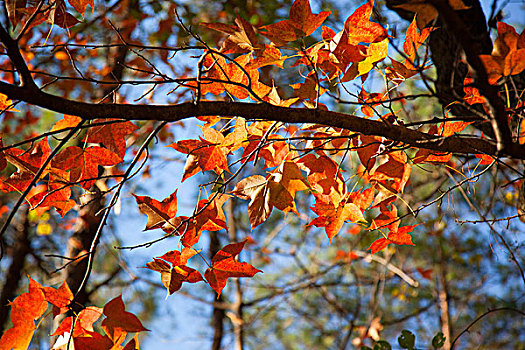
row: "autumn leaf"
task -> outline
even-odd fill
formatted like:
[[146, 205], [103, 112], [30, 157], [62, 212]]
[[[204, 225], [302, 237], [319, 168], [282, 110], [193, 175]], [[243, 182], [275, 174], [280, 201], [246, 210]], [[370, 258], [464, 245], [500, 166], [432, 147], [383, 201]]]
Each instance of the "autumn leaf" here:
[[[224, 57], [213, 54], [208, 54], [203, 61], [203, 66], [207, 69], [207, 74], [202, 79], [200, 94], [204, 95], [210, 93], [217, 95], [227, 92], [234, 97], [238, 99], [244, 99], [249, 98], [257, 100], [254, 93], [260, 98], [264, 97], [272, 89], [259, 81], [259, 71], [247, 66], [252, 58], [251, 54], [242, 55], [235, 58], [233, 62], [226, 63]], [[251, 88], [249, 92], [247, 88]]]
[[322, 198], [322, 202], [329, 202], [333, 200], [339, 202], [346, 192], [346, 186], [340, 171], [338, 173], [338, 165], [334, 160], [326, 156], [317, 157], [312, 154], [307, 154], [298, 160], [298, 166], [307, 173], [307, 179], [313, 193], [315, 193], [316, 198]]
[[68, 307], [73, 300], [74, 296], [66, 282], [64, 281], [61, 286], [57, 289], [50, 287], [43, 287], [42, 290], [44, 292], [45, 300], [53, 305], [53, 315], [55, 316], [62, 313], [68, 311]]
[[419, 73], [421, 71], [418, 69], [413, 69], [409, 68], [405, 65], [393, 59], [389, 59], [391, 60], [392, 67], [387, 67], [385, 70], [385, 74], [388, 79], [398, 85], [413, 76]]
[[138, 318], [132, 313], [125, 311], [125, 306], [122, 300], [122, 296], [120, 295], [108, 302], [104, 307], [103, 312], [106, 317], [102, 322], [101, 326], [111, 339], [116, 339], [116, 337], [121, 332], [136, 332], [149, 331], [142, 324]]
[[250, 60], [245, 69], [252, 70], [271, 65], [274, 65], [282, 69], [284, 62], [290, 56], [282, 56], [281, 52], [278, 48], [273, 45], [265, 45], [255, 52], [256, 58]]
[[412, 237], [408, 233], [413, 231], [413, 230], [417, 225], [408, 226], [400, 227], [396, 230], [392, 231], [388, 234], [387, 238], [380, 238], [373, 242], [367, 250], [371, 250], [371, 254], [374, 254], [380, 251], [390, 244], [393, 243], [397, 245], [415, 245], [412, 241]]
[[94, 11], [94, 0], [68, 0], [68, 1], [73, 7], [76, 11], [82, 15], [82, 19], [84, 16], [86, 9], [88, 5], [91, 7], [92, 11]]
[[228, 144], [223, 145], [226, 141], [224, 136], [219, 132], [212, 128], [206, 127], [202, 127], [203, 133], [203, 137], [198, 140], [184, 140], [168, 145], [177, 151], [189, 155], [184, 171], [183, 181], [197, 173], [199, 170], [203, 172], [213, 170], [219, 174], [223, 171], [228, 171], [227, 155], [231, 152], [227, 146]]
[[465, 93], [465, 96], [463, 97], [464, 101], [470, 105], [481, 103], [480, 104], [487, 102], [486, 101], [485, 97], [481, 95], [478, 89], [472, 86], [473, 80], [473, 79], [469, 77], [465, 77], [463, 84], [463, 89]]
[[75, 328], [73, 330], [73, 337], [79, 337], [85, 335], [92, 335], [94, 332], [93, 324], [101, 317], [103, 313], [103, 309], [95, 306], [90, 306], [81, 310], [75, 318], [71, 316], [64, 318], [53, 334], [50, 336], [58, 336], [67, 333], [71, 332], [74, 323]]
[[337, 235], [346, 221], [356, 223], [366, 221], [363, 215], [363, 211], [357, 204], [352, 201], [352, 197], [350, 193], [348, 193], [338, 201], [324, 201], [322, 197], [315, 195], [316, 199], [315, 205], [311, 209], [319, 216], [307, 224], [319, 227], [324, 227], [327, 235], [331, 243], [334, 236]]
[[404, 43], [403, 44], [403, 50], [407, 56], [406, 58], [405, 65], [408, 69], [409, 68], [413, 67], [416, 55], [419, 48], [426, 40], [434, 28], [426, 28], [419, 30], [417, 26], [416, 15], [414, 19], [411, 23], [407, 29]]
[[334, 259], [334, 260], [339, 261], [344, 261], [349, 263], [353, 261], [354, 260], [361, 258], [362, 257], [356, 254], [352, 251], [348, 252], [346, 252], [342, 250], [338, 250]]
[[348, 44], [352, 45], [356, 45], [360, 43], [373, 43], [383, 41], [387, 38], [386, 30], [379, 24], [369, 20], [373, 10], [374, 1], [370, 0], [361, 6], [350, 16], [349, 16], [345, 22], [344, 30], [344, 34], [348, 39]]
[[294, 103], [299, 100], [299, 97], [292, 98], [284, 100], [283, 101], [277, 90], [275, 86], [273, 86], [269, 94], [265, 96], [264, 100], [269, 103], [277, 106], [288, 107], [289, 107]]
[[111, 166], [119, 163], [123, 160], [119, 155], [106, 148], [98, 146], [91, 146], [84, 149], [76, 146], [70, 146], [58, 153], [51, 163], [52, 167], [70, 172], [69, 181], [74, 182], [78, 182], [84, 189], [90, 189], [93, 185], [95, 181], [99, 176], [99, 166]]
[[324, 11], [318, 14], [313, 14], [310, 5], [309, 0], [295, 0], [291, 7], [289, 15], [289, 19], [261, 27], [261, 33], [267, 37], [277, 45], [283, 45], [288, 42], [294, 41], [304, 36], [307, 36], [313, 33], [325, 20], [331, 13], [331, 11]]
[[[435, 19], [438, 14], [438, 12], [435, 7], [425, 0], [411, 0], [395, 6], [396, 7], [415, 13], [416, 18], [417, 26], [421, 31], [426, 27], [428, 23]], [[461, 0], [448, 0], [450, 7], [454, 10], [465, 10], [470, 8]]]
[[498, 36], [494, 43], [494, 48], [491, 55], [481, 55], [479, 56], [483, 63], [489, 77], [489, 84], [495, 84], [501, 77], [519, 74], [525, 69], [525, 40], [520, 40], [521, 37], [525, 37], [525, 30], [521, 35], [518, 35], [513, 27], [499, 21], [497, 30]]
[[432, 163], [446, 163], [451, 159], [452, 155], [451, 153], [438, 152], [426, 149], [419, 149], [413, 158], [413, 163], [417, 164], [425, 162]]
[[418, 267], [417, 270], [422, 276], [424, 278], [428, 280], [432, 281], [432, 277], [433, 269], [424, 269], [420, 267]]
[[210, 285], [212, 289], [216, 291], [219, 296], [226, 284], [228, 278], [237, 277], [252, 277], [257, 273], [262, 271], [245, 262], [239, 262], [234, 258], [243, 250], [246, 240], [242, 242], [229, 244], [216, 253], [212, 260], [211, 267], [208, 268], [205, 273], [205, 279]]
[[244, 53], [251, 52], [257, 49], [262, 49], [263, 45], [259, 41], [256, 35], [257, 31], [250, 22], [246, 21], [237, 14], [237, 18], [235, 20], [235, 25], [230, 25], [222, 23], [201, 23], [201, 25], [213, 30], [228, 34], [227, 39], [222, 43], [221, 51], [225, 53]]
[[0, 110], [2, 111], [19, 112], [18, 110], [13, 107], [13, 102], [5, 95], [0, 93]]
[[82, 120], [80, 117], [64, 114], [62, 119], [56, 122], [52, 128], [51, 131], [56, 131], [68, 128], [72, 128], [78, 125]]
[[200, 273], [194, 269], [186, 266], [187, 260], [198, 253], [194, 249], [185, 247], [180, 251], [170, 251], [160, 257], [156, 258], [151, 262], [146, 263], [146, 268], [160, 273], [162, 284], [167, 288], [168, 296], [179, 290], [182, 286], [183, 282], [195, 283], [203, 280], [203, 279]]
[[295, 192], [308, 188], [308, 184], [302, 177], [298, 168], [294, 168], [294, 166], [285, 164], [281, 169], [265, 178], [259, 175], [254, 175], [240, 181], [235, 187], [232, 193], [242, 199], [249, 200], [248, 211], [250, 222], [252, 229], [267, 220], [274, 207], [285, 212], [291, 211], [295, 211], [295, 205], [293, 199]]
[[133, 194], [139, 207], [140, 212], [148, 216], [146, 226], [144, 230], [152, 230], [158, 228], [164, 228], [169, 229], [171, 228], [170, 219], [174, 218], [177, 212], [177, 188], [173, 193], [161, 202], [147, 196], [138, 196]]
[[396, 151], [388, 154], [388, 160], [375, 169], [371, 174], [370, 179], [372, 181], [376, 181], [385, 188], [393, 193], [402, 193], [410, 175], [412, 168], [411, 164], [407, 161], [407, 157], [405, 153], [401, 151]]
[[344, 82], [350, 81], [358, 77], [366, 74], [370, 72], [374, 67], [377, 63], [383, 60], [387, 57], [388, 51], [388, 45], [389, 41], [387, 37], [385, 39], [379, 42], [371, 43], [369, 47], [366, 50], [366, 56], [364, 60], [352, 64], [352, 65], [347, 71], [344, 75], [341, 81]]
[[41, 317], [46, 310], [48, 305], [40, 285], [31, 279], [30, 280], [29, 292], [24, 293], [15, 298], [10, 304], [11, 308], [11, 321], [13, 325], [11, 328], [7, 329], [0, 339], [0, 350], [23, 349], [27, 349], [32, 338], [35, 328], [34, 321]]
[[68, 186], [69, 182], [69, 173], [60, 169], [52, 168], [47, 185], [43, 184], [33, 187], [27, 196], [27, 200], [31, 206], [31, 209], [41, 212], [48, 210], [50, 207], [54, 207], [59, 215], [63, 217], [64, 215], [76, 205], [76, 202], [70, 198], [72, 194], [71, 188]]
[[201, 199], [198, 203], [196, 210], [198, 213], [196, 226], [198, 230], [217, 231], [223, 229], [228, 230], [225, 214], [223, 210], [224, 203], [232, 196], [219, 193], [215, 193], [210, 195], [210, 199]]
[[96, 119], [95, 123], [116, 121], [114, 123], [110, 123], [105, 125], [101, 125], [90, 128], [84, 140], [85, 142], [92, 143], [100, 143], [104, 145], [104, 147], [117, 154], [122, 160], [126, 152], [126, 142], [125, 137], [130, 134], [138, 128], [136, 125], [129, 121], [119, 122], [117, 120], [107, 119]]
[[[50, 155], [51, 151], [46, 137], [39, 142], [26, 151], [16, 148], [11, 148], [4, 151], [4, 156], [7, 161], [17, 167], [18, 171], [12, 174], [10, 177], [3, 181], [2, 188], [7, 191], [11, 191], [15, 190], [21, 192], [25, 191], [27, 187], [31, 182], [36, 174]], [[41, 178], [45, 177], [48, 173], [49, 166], [41, 173]]]

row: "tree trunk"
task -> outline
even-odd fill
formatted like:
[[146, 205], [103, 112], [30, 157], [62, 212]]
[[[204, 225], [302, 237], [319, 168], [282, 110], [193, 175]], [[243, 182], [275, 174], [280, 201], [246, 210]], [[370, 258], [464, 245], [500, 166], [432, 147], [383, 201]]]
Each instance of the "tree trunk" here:
[[[226, 316], [224, 308], [220, 307], [214, 306], [212, 313], [211, 325], [213, 329], [213, 340], [211, 350], [220, 350], [224, 333], [224, 321]], [[215, 232], [212, 232], [210, 235], [209, 252], [210, 250], [210, 260], [221, 248], [220, 242], [219, 238]], [[222, 293], [217, 299], [215, 290], [213, 292], [213, 296], [219, 304], [223, 301]]]
[[15, 227], [14, 234], [14, 242], [11, 251], [11, 260], [0, 295], [0, 335], [5, 331], [9, 314], [9, 308], [8, 303], [14, 299], [22, 277], [22, 273], [27, 255], [29, 254], [31, 250], [29, 238], [29, 224], [27, 216], [28, 212], [28, 207], [21, 210], [18, 219], [18, 223]]

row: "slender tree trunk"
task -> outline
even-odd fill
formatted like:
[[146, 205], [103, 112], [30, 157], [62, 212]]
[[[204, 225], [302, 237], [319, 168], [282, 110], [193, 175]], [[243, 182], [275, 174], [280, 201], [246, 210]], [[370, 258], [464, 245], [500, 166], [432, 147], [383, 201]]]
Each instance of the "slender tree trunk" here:
[[[450, 315], [450, 300], [448, 290], [448, 282], [446, 276], [447, 273], [446, 258], [443, 251], [442, 243], [440, 240], [439, 249], [439, 259], [440, 257], [439, 265], [438, 278], [439, 282], [438, 291], [438, 302], [440, 313], [440, 321], [441, 331], [445, 337], [445, 342], [442, 350], [450, 350], [451, 344], [452, 331], [452, 327]], [[441, 236], [439, 240], [443, 239]]]
[[[235, 283], [235, 299], [232, 310], [233, 314], [230, 318], [233, 324], [235, 341], [235, 350], [244, 350], [244, 339], [243, 306], [243, 288], [240, 279], [237, 279]], [[234, 212], [235, 204], [235, 198], [231, 198], [226, 204], [227, 208], [228, 226], [230, 239], [233, 243], [238, 241]]]
[[[101, 223], [102, 215], [100, 212], [105, 206], [105, 199], [100, 195], [101, 191], [105, 190], [105, 184], [98, 180], [91, 190], [91, 194], [85, 196], [86, 205], [82, 207], [79, 213], [80, 221], [75, 228], [74, 232], [68, 242], [66, 252], [66, 256], [70, 258], [76, 257], [83, 252], [89, 251], [92, 246], [97, 247], [100, 237], [95, 237], [97, 231]], [[102, 103], [114, 103], [119, 102], [116, 92], [119, 86], [118, 81], [122, 80], [124, 73], [124, 63], [129, 52], [126, 46], [111, 47], [108, 51], [106, 64], [110, 69], [104, 80], [113, 80], [117, 83], [114, 85], [106, 85], [102, 88], [98, 90], [94, 97]], [[90, 294], [85, 283], [79, 291], [79, 289], [83, 280], [89, 278], [90, 271], [88, 271], [88, 259], [86, 258], [75, 264], [72, 264], [65, 269], [63, 276], [73, 293], [76, 293], [74, 311], [79, 311], [88, 303]], [[130, 0], [121, 14], [121, 20], [126, 20], [132, 11], [140, 11], [138, 0]]]
[[[211, 349], [214, 350], [220, 350], [224, 333], [224, 321], [226, 316], [224, 308], [214, 306], [212, 313], [211, 325], [213, 329], [213, 341]], [[210, 252], [210, 257], [213, 257], [221, 248], [220, 242], [219, 238], [216, 233], [211, 233], [210, 238], [209, 250]], [[223, 301], [222, 293], [217, 299], [216, 292], [213, 291], [213, 296], [219, 304]]]
[[[105, 183], [98, 180], [90, 190], [90, 193], [84, 196], [84, 201], [85, 205], [79, 210], [79, 220], [67, 244], [65, 257], [73, 258], [90, 251], [92, 247], [97, 248], [100, 238], [95, 236], [101, 223], [103, 213], [100, 212], [106, 204], [105, 199], [100, 192], [105, 190]], [[124, 66], [129, 50], [124, 46], [119, 46], [108, 49], [106, 64], [110, 69], [104, 80], [114, 80], [116, 85], [105, 85], [95, 93], [94, 98], [101, 103], [114, 103], [119, 102], [116, 92], [119, 86], [118, 81], [122, 80], [124, 73]], [[69, 265], [63, 272], [62, 276], [72, 291], [75, 295], [75, 302], [71, 313], [77, 313], [89, 304], [92, 293], [87, 289], [88, 283], [81, 284], [83, 280], [89, 281], [91, 271], [88, 265], [88, 257]], [[121, 13], [121, 20], [127, 19], [132, 11], [140, 11], [138, 0], [131, 0], [126, 3], [127, 7]], [[67, 314], [55, 318], [54, 323], [55, 330]], [[56, 338], [51, 338], [51, 344], [55, 344]]]
[[22, 277], [22, 273], [27, 255], [29, 254], [31, 250], [29, 238], [29, 224], [27, 216], [28, 212], [28, 206], [24, 210], [20, 210], [20, 214], [18, 218], [18, 223], [15, 227], [14, 234], [14, 242], [11, 251], [12, 251], [11, 255], [12, 259], [7, 271], [0, 295], [0, 335], [4, 332], [6, 327], [9, 314], [9, 308], [8, 303], [13, 300], [16, 294], [20, 281]]

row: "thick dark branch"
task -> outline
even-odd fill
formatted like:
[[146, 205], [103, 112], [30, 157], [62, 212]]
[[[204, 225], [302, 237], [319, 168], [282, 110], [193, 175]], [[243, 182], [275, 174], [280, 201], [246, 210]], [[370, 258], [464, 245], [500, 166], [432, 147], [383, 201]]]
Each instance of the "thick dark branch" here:
[[512, 136], [505, 111], [505, 107], [502, 100], [498, 94], [498, 89], [494, 86], [489, 84], [486, 70], [479, 56], [483, 52], [480, 52], [479, 44], [468, 35], [464, 35], [469, 32], [465, 24], [460, 18], [458, 14], [452, 9], [447, 0], [430, 0], [429, 2], [437, 9], [443, 22], [448, 26], [465, 53], [467, 61], [471, 68], [475, 77], [475, 82], [480, 91], [486, 98], [490, 107], [490, 120], [497, 142], [497, 150], [501, 151], [512, 143]]
[[[393, 141], [414, 147], [430, 149], [441, 152], [451, 152], [457, 154], [482, 154], [497, 155], [497, 149], [494, 141], [468, 136], [456, 136], [444, 138], [409, 129], [402, 126], [388, 124], [384, 122], [366, 119], [342, 113], [303, 108], [286, 108], [263, 103], [226, 102], [216, 101], [204, 101], [196, 105], [190, 102], [171, 106], [165, 105], [94, 104], [69, 100], [40, 91], [32, 91], [6, 83], [0, 82], [0, 93], [7, 95], [10, 99], [18, 100], [56, 112], [79, 116], [86, 120], [91, 120], [99, 118], [119, 118], [127, 120], [152, 120], [172, 122], [194, 117], [219, 115], [226, 116], [239, 116], [248, 120], [261, 119], [277, 121], [288, 123], [311, 123], [334, 127], [341, 128], [368, 135], [382, 136]], [[517, 159], [525, 159], [525, 146], [511, 143], [500, 155], [506, 156]]]
[[21, 54], [19, 49], [18, 44], [8, 33], [2, 25], [0, 25], [0, 40], [6, 50], [8, 56], [16, 69], [19, 73], [21, 86], [25, 87], [29, 91], [34, 91], [38, 89]]

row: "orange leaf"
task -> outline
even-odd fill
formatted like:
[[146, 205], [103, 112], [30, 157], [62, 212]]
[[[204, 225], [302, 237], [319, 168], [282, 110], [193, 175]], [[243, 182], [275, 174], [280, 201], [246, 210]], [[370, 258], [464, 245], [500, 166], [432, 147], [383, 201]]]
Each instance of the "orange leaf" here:
[[148, 331], [148, 329], [144, 328], [141, 322], [134, 314], [125, 311], [125, 306], [120, 295], [108, 302], [104, 307], [103, 312], [106, 317], [102, 322], [102, 327], [111, 339], [115, 339], [120, 332], [135, 332]]
[[177, 188], [172, 194], [160, 202], [147, 196], [138, 196], [133, 194], [139, 207], [140, 211], [148, 216], [146, 226], [144, 230], [150, 230], [158, 228], [164, 228], [168, 229], [171, 228], [170, 219], [174, 218], [177, 212]]
[[47, 303], [45, 300], [44, 294], [41, 289], [41, 285], [34, 281], [30, 277], [29, 291], [20, 295], [10, 303], [11, 309], [11, 319], [13, 326], [4, 333], [0, 339], [0, 350], [21, 349], [27, 349], [35, 330], [34, 320], [36, 320], [42, 316], [47, 308]]
[[416, 53], [418, 49], [428, 37], [433, 30], [432, 28], [425, 28], [418, 31], [416, 19], [416, 15], [414, 19], [411, 23], [407, 29], [405, 39], [403, 46], [403, 49], [407, 56], [407, 61], [412, 64], [414, 63]]
[[69, 305], [73, 299], [74, 296], [66, 282], [64, 281], [61, 286], [57, 289], [50, 287], [43, 287], [42, 290], [45, 296], [45, 300], [50, 303], [54, 306], [53, 312], [54, 316], [67, 311]]
[[229, 25], [221, 23], [202, 23], [200, 24], [206, 27], [226, 34], [229, 34], [227, 38], [223, 43], [221, 48], [221, 52], [228, 53], [245, 53], [253, 51], [257, 49], [261, 49], [263, 46], [259, 41], [256, 35], [256, 29], [247, 21], [242, 18], [237, 14], [237, 18], [235, 20], [235, 25]]
[[84, 149], [74, 146], [70, 146], [58, 153], [51, 163], [51, 167], [66, 171], [70, 171], [70, 176], [69, 180], [72, 182], [79, 182], [82, 187], [89, 190], [93, 185], [95, 181], [99, 176], [99, 166], [110, 166], [118, 164], [122, 161], [121, 157], [109, 149], [97, 146], [91, 146]]
[[252, 277], [257, 273], [262, 271], [253, 267], [253, 266], [247, 263], [235, 261], [235, 257], [243, 250], [246, 240], [242, 242], [229, 244], [216, 253], [212, 260], [212, 266], [206, 270], [205, 277], [210, 285], [217, 293], [219, 296], [225, 286], [228, 278], [235, 277]]
[[515, 75], [521, 73], [525, 68], [525, 45], [513, 27], [499, 21], [497, 30], [498, 36], [494, 43], [494, 48], [491, 55], [481, 55], [479, 56], [485, 67], [489, 76], [489, 83], [494, 84], [503, 76]]
[[334, 236], [338, 234], [345, 221], [348, 221], [356, 223], [361, 221], [365, 221], [362, 211], [357, 204], [352, 202], [352, 198], [350, 193], [347, 193], [339, 202], [335, 201], [324, 201], [321, 197], [314, 194], [316, 198], [316, 204], [311, 208], [318, 216], [307, 225], [313, 225], [317, 227], [325, 227], [325, 231], [330, 241], [331, 241]]
[[331, 11], [324, 11], [318, 14], [313, 14], [310, 5], [309, 0], [295, 0], [291, 7], [288, 20], [284, 20], [276, 23], [264, 26], [260, 29], [264, 30], [261, 33], [267, 37], [273, 42], [278, 45], [282, 45], [288, 42], [295, 41], [301, 37], [310, 35], [320, 26], [331, 13]]
[[[126, 136], [139, 128], [136, 125], [129, 121], [120, 122], [98, 126], [90, 128], [84, 140], [89, 143], [102, 143], [104, 147], [117, 154], [122, 160], [126, 152], [126, 145], [125, 136]], [[112, 119], [98, 119], [94, 122], [105, 122], [112, 121]]]
[[370, 72], [374, 67], [377, 63], [383, 60], [387, 57], [388, 51], [388, 45], [389, 41], [387, 37], [385, 39], [379, 42], [375, 42], [370, 44], [370, 45], [366, 50], [366, 57], [364, 60], [354, 63], [347, 71], [344, 75], [341, 81], [344, 82], [350, 81], [358, 77], [366, 74]]
[[[6, 186], [5, 188], [9, 190], [16, 190], [20, 192], [24, 191], [32, 180], [34, 176], [49, 156], [51, 152], [47, 139], [45, 138], [26, 151], [16, 148], [8, 149], [4, 151], [5, 159], [10, 163], [17, 167], [18, 171], [11, 175], [10, 177], [3, 181]], [[41, 178], [47, 175], [49, 167], [42, 173]]]
[[68, 115], [64, 114], [63, 119], [60, 120], [55, 123], [51, 130], [52, 131], [63, 130], [61, 129], [71, 128], [77, 126], [82, 120], [82, 118], [75, 116]]
[[231, 152], [229, 148], [224, 146], [232, 146], [227, 144], [223, 145], [225, 138], [222, 134], [214, 129], [207, 127], [202, 127], [204, 139], [200, 137], [200, 140], [184, 140], [168, 145], [170, 147], [178, 151], [189, 155], [185, 168], [183, 179], [184, 180], [198, 172], [197, 166], [203, 172], [210, 170], [213, 170], [219, 174], [223, 171], [228, 171], [227, 155]]
[[[75, 337], [93, 333], [94, 331], [93, 327], [93, 323], [97, 321], [103, 313], [103, 309], [95, 306], [91, 306], [81, 310], [75, 320], [75, 327], [73, 331], [73, 336]], [[60, 324], [55, 331], [51, 336], [56, 336], [71, 332], [73, 324], [73, 317], [71, 316], [64, 319]]]
[[352, 15], [348, 17], [345, 23], [345, 34], [348, 38], [348, 43], [352, 45], [356, 45], [360, 43], [373, 43], [383, 41], [387, 36], [386, 30], [379, 24], [369, 20], [373, 10], [374, 1], [370, 0], [358, 8]]
[[158, 258], [154, 258], [154, 261], [146, 263], [146, 268], [156, 271], [161, 273], [161, 280], [163, 284], [167, 289], [169, 296], [181, 288], [183, 282], [195, 283], [203, 280], [203, 279], [200, 273], [194, 269], [186, 266], [187, 260], [197, 253], [194, 249], [184, 247], [181, 252], [179, 251], [171, 251]]
[[412, 237], [408, 233], [412, 231], [417, 225], [408, 226], [400, 227], [396, 230], [392, 231], [388, 234], [387, 238], [382, 238], [375, 240], [367, 250], [371, 250], [371, 254], [374, 254], [383, 249], [390, 244], [393, 243], [397, 245], [415, 245], [412, 241]]
[[68, 2], [74, 7], [77, 12], [81, 14], [84, 19], [84, 14], [88, 5], [91, 6], [92, 11], [94, 11], [94, 0], [68, 0]]

